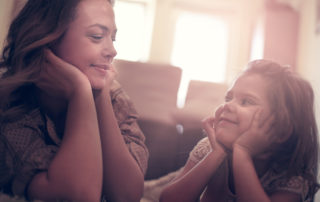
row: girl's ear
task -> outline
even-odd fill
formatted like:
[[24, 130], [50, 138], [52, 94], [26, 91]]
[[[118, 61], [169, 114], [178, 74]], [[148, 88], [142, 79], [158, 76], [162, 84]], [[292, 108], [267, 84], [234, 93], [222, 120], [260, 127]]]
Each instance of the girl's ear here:
[[286, 142], [291, 136], [293, 132], [293, 126], [290, 124], [289, 128], [286, 130], [282, 130], [282, 134], [276, 137], [275, 142], [279, 144]]

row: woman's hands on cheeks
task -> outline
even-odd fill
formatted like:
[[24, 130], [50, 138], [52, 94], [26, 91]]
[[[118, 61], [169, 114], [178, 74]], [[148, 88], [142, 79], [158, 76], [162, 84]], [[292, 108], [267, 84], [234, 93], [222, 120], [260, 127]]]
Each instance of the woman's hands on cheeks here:
[[93, 92], [95, 99], [99, 97], [101, 95], [107, 95], [109, 94], [112, 83], [117, 75], [117, 73], [118, 73], [112, 63], [111, 65], [110, 63], [109, 68], [107, 71], [106, 77], [106, 81], [105, 86], [101, 89], [93, 89]]
[[251, 122], [251, 124], [249, 128], [242, 134], [240, 134], [240, 136], [236, 141], [233, 146], [233, 148], [237, 147], [241, 149], [246, 151], [251, 157], [255, 157], [259, 156], [266, 155], [269, 153], [268, 151], [275, 142], [275, 138], [273, 126], [274, 122], [274, 115], [272, 114], [268, 115], [267, 117], [263, 118], [263, 111], [262, 109], [258, 109], [255, 113]]
[[37, 86], [46, 93], [55, 95], [62, 96], [68, 100], [72, 97], [75, 92], [84, 88], [85, 87], [91, 87], [90, 83], [87, 77], [76, 67], [65, 61], [57, 56], [49, 49], [45, 49], [46, 62], [44, 68], [43, 66], [40, 73], [40, 77], [36, 83]]

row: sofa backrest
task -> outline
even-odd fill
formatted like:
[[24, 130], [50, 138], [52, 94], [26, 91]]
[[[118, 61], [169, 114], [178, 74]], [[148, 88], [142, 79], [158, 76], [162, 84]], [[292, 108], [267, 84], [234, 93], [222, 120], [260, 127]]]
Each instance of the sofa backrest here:
[[191, 80], [189, 83], [184, 107], [178, 110], [175, 114], [175, 118], [177, 122], [183, 125], [185, 129], [199, 127], [197, 128], [201, 128], [201, 120], [209, 116], [214, 115], [214, 111], [219, 105], [223, 103], [225, 94], [227, 90], [227, 86], [228, 85], [224, 84], [202, 81], [195, 80]]
[[141, 117], [145, 117], [153, 119], [165, 119], [169, 118], [167, 113], [176, 108], [177, 94], [181, 77], [181, 69], [177, 67], [165, 64], [146, 63], [121, 60], [115, 60], [114, 65], [118, 72], [118, 76], [117, 79], [134, 103], [137, 110]]

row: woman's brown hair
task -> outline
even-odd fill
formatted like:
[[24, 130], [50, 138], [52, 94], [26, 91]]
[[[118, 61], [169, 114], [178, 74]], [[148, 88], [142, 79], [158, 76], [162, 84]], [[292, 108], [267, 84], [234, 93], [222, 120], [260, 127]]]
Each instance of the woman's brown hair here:
[[[34, 94], [35, 88], [34, 84], [37, 79], [45, 61], [45, 54], [44, 50], [59, 42], [67, 30], [70, 23], [76, 16], [76, 9], [81, 0], [28, 0], [25, 5], [13, 21], [9, 29], [0, 64], [0, 72], [4, 72], [0, 81], [0, 99], [1, 120], [9, 120], [23, 113], [31, 107], [34, 100]], [[105, 1], [114, 4], [112, 0]]]

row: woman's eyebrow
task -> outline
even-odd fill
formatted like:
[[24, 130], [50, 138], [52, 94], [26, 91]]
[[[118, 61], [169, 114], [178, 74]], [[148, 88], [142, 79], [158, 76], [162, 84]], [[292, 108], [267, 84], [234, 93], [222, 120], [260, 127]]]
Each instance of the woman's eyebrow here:
[[[103, 30], [103, 31], [108, 32], [110, 31], [109, 27], [106, 26], [101, 24], [95, 23], [97, 24], [94, 24], [87, 27], [89, 28], [94, 27], [98, 27]], [[112, 34], [116, 34], [117, 33], [117, 29], [115, 29]]]

